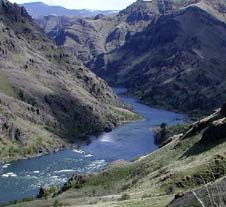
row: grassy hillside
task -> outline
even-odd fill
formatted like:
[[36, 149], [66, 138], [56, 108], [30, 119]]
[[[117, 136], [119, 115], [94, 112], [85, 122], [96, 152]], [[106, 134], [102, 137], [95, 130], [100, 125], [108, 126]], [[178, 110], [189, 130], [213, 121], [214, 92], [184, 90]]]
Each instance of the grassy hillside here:
[[[1, 0], [0, 3], [0, 115], [0, 161], [10, 159], [14, 159], [39, 153], [48, 153], [52, 151], [56, 148], [61, 148], [66, 147], [79, 140], [87, 138], [87, 136], [111, 129], [126, 119], [133, 119], [135, 115], [128, 110], [130, 110], [125, 104], [121, 103], [104, 81], [85, 68], [82, 63], [73, 57], [67, 52], [61, 48], [57, 48], [45, 35], [40, 28], [34, 24], [25, 9], [6, 1]], [[114, 106], [115, 110], [111, 110]], [[123, 113], [121, 108], [124, 108]]]
[[[27, 206], [36, 207], [53, 206], [57, 202], [63, 206], [112, 206], [117, 207], [130, 206], [142, 207], [147, 206], [162, 207], [167, 206], [171, 201], [170, 207], [178, 206], [182, 207], [185, 202], [188, 207], [200, 206], [197, 204], [198, 200], [191, 196], [187, 196], [187, 192], [196, 192], [196, 189], [200, 187], [212, 182], [221, 183], [226, 172], [225, 139], [225, 118], [226, 116], [225, 107], [213, 114], [191, 125], [187, 131], [179, 135], [175, 135], [170, 143], [151, 154], [130, 163], [119, 161], [114, 163], [98, 175], [80, 176], [76, 175], [61, 189], [60, 193], [56, 196], [38, 200], [28, 203], [22, 203], [14, 206], [20, 207]], [[197, 192], [207, 205], [204, 206], [209, 206], [209, 202], [208, 197], [203, 196], [199, 189]], [[206, 195], [206, 191], [202, 194]]]

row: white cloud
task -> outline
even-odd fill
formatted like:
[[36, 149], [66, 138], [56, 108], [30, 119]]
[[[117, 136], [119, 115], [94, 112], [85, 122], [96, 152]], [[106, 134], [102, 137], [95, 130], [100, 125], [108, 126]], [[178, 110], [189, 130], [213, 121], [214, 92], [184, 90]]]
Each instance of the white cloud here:
[[[120, 10], [125, 8], [129, 5], [136, 1], [137, 0], [62, 0], [40, 0], [43, 2], [50, 5], [58, 5], [63, 6], [67, 8], [74, 9], [84, 9], [84, 8], [88, 9], [103, 10]], [[21, 3], [34, 2], [41, 1], [39, 0], [10, 0], [11, 2], [15, 2], [19, 4]]]

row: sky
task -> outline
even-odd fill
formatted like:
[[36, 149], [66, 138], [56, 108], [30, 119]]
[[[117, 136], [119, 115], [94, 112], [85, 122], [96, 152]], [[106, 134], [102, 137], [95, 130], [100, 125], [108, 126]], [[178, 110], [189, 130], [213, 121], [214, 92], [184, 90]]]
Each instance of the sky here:
[[32, 2], [42, 1], [42, 2], [47, 4], [50, 5], [57, 5], [65, 7], [71, 9], [83, 9], [102, 10], [121, 10], [125, 8], [137, 0], [8, 0], [13, 3], [15, 2], [19, 4], [23, 3]]

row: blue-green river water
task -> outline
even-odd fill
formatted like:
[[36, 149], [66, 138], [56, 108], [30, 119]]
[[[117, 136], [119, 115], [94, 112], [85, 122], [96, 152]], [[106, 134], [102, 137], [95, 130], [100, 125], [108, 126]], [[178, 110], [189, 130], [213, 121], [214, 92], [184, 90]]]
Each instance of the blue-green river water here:
[[[97, 137], [91, 137], [91, 141], [90, 144], [82, 146], [80, 150], [66, 150], [58, 152], [57, 153], [27, 160], [21, 160], [0, 166], [0, 204], [4, 204], [14, 200], [20, 200], [26, 197], [36, 197], [40, 187], [44, 185], [54, 185], [61, 186], [74, 174], [86, 174], [95, 173], [103, 169], [107, 165], [112, 162], [119, 159], [130, 160], [137, 157], [145, 155], [152, 152], [158, 148], [154, 143], [154, 137], [151, 128], [155, 127], [163, 122], [172, 125], [186, 121], [188, 119], [185, 115], [149, 107], [140, 103], [135, 99], [120, 95], [121, 99], [128, 103], [133, 109], [144, 117], [144, 120], [137, 122], [128, 123], [117, 128], [110, 132], [104, 133]], [[118, 93], [122, 92], [125, 90], [119, 89], [114, 89]]]

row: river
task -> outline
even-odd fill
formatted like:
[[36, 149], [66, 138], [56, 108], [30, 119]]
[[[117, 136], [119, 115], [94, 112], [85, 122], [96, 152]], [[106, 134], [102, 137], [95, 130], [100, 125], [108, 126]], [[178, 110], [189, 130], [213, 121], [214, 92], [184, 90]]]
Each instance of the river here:
[[128, 123], [117, 128], [111, 132], [103, 133], [97, 137], [91, 137], [91, 141], [90, 144], [82, 146], [80, 150], [66, 150], [58, 152], [57, 153], [27, 160], [20, 160], [0, 166], [0, 204], [4, 204], [14, 200], [20, 200], [24, 198], [36, 196], [40, 187], [44, 185], [54, 185], [61, 186], [74, 174], [85, 174], [96, 173], [101, 170], [113, 161], [121, 159], [128, 161], [155, 151], [158, 147], [154, 143], [154, 137], [151, 128], [158, 126], [163, 122], [172, 125], [186, 121], [188, 119], [185, 115], [150, 107], [140, 103], [135, 99], [120, 94], [125, 91], [122, 89], [113, 89], [118, 93], [122, 100], [128, 103], [138, 113], [143, 116], [144, 120], [141, 121]]

